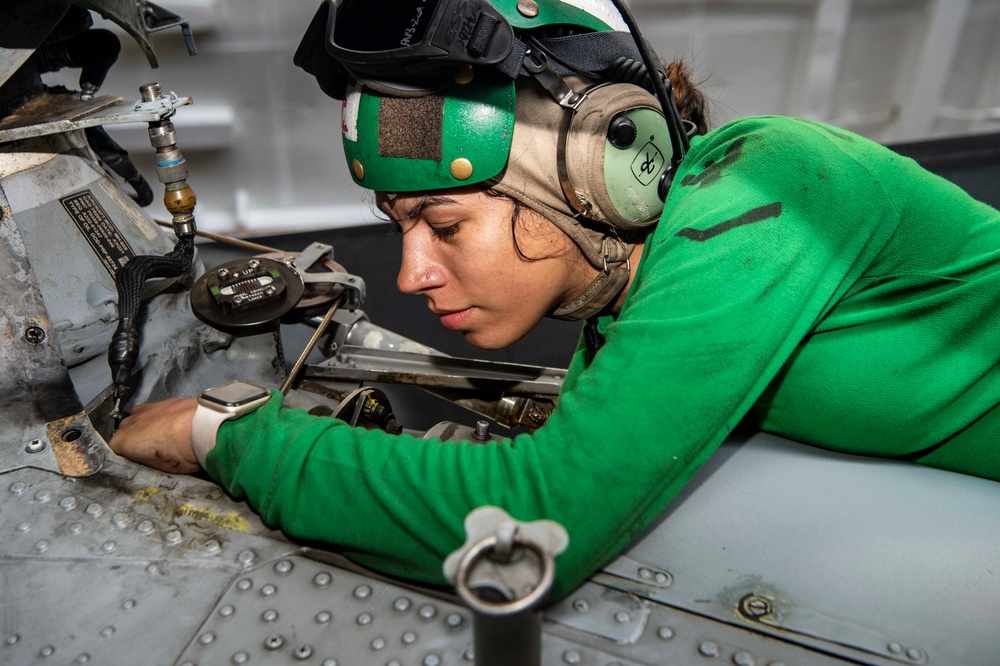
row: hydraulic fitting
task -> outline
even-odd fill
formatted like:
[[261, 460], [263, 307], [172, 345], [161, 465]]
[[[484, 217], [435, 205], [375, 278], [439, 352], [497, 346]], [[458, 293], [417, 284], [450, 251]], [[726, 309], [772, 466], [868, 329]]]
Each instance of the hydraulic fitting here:
[[[149, 123], [148, 132], [150, 141], [156, 152], [155, 157], [157, 177], [165, 187], [163, 202], [166, 209], [171, 214], [174, 231], [177, 236], [193, 236], [196, 230], [193, 212], [197, 201], [195, 194], [187, 182], [186, 160], [177, 145], [176, 131], [171, 121], [168, 117]], [[150, 83], [140, 86], [140, 94], [143, 102], [151, 102], [164, 97], [161, 87], [158, 83]]]

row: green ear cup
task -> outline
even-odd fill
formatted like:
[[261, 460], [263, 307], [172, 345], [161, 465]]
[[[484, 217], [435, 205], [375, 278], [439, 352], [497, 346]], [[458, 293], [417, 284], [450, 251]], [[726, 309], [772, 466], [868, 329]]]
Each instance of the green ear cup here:
[[665, 119], [659, 112], [645, 108], [636, 108], [621, 114], [631, 120], [636, 129], [634, 142], [624, 147], [616, 147], [610, 139], [605, 141], [604, 158], [604, 179], [607, 192], [611, 202], [621, 217], [634, 223], [638, 223], [657, 218], [664, 207], [658, 195], [659, 180], [672, 155], [670, 138]]

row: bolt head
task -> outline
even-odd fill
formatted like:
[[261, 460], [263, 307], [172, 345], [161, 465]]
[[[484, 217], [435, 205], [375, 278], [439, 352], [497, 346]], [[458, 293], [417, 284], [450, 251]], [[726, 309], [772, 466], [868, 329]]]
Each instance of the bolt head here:
[[739, 603], [739, 612], [745, 617], [753, 619], [758, 619], [768, 615], [772, 612], [772, 607], [769, 600], [758, 595], [750, 594], [742, 598]]
[[29, 326], [24, 333], [24, 339], [31, 344], [39, 344], [45, 340], [46, 334], [45, 330], [37, 326]]
[[32, 454], [39, 453], [45, 449], [45, 441], [36, 438], [29, 441], [25, 447], [25, 452]]

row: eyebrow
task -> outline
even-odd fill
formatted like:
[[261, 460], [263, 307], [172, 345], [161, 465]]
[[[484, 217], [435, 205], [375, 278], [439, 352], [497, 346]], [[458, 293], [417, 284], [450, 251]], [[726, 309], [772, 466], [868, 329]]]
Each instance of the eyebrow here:
[[419, 201], [406, 212], [405, 216], [399, 219], [394, 218], [388, 209], [381, 208], [394, 222], [398, 222], [402, 220], [412, 219], [416, 217], [429, 207], [458, 204], [459, 202], [452, 197], [436, 195], [422, 196]]

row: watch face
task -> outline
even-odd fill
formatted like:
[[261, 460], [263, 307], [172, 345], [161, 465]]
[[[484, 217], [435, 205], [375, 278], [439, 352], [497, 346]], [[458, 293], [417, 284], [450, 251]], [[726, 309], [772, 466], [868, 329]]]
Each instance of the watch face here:
[[234, 381], [226, 384], [205, 390], [202, 394], [202, 398], [229, 407], [237, 407], [269, 395], [268, 391], [253, 384], [241, 381]]

